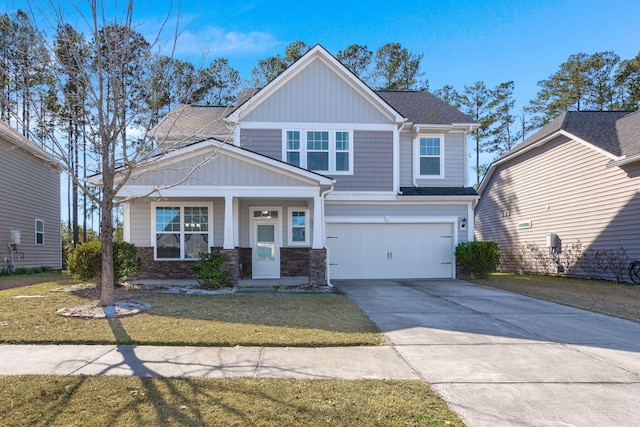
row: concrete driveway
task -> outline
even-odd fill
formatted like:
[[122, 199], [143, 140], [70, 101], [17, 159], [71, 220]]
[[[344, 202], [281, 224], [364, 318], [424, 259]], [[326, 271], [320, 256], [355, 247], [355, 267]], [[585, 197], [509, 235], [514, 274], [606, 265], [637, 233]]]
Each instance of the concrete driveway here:
[[391, 340], [399, 354], [438, 392], [469, 426], [640, 426], [640, 324], [457, 280], [342, 280], [333, 282], [335, 286], [356, 302]]

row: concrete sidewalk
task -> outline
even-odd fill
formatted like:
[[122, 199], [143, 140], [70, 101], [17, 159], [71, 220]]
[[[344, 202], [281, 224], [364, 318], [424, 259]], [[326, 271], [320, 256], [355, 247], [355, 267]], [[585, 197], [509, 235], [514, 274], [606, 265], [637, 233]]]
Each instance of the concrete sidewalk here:
[[206, 347], [83, 345], [0, 345], [0, 375], [40, 374], [63, 375], [110, 375], [152, 377], [194, 377], [217, 378], [249, 377], [264, 378], [272, 377], [310, 379], [420, 379], [419, 375], [401, 358], [394, 348], [389, 346], [371, 347], [305, 348], [283, 347]]

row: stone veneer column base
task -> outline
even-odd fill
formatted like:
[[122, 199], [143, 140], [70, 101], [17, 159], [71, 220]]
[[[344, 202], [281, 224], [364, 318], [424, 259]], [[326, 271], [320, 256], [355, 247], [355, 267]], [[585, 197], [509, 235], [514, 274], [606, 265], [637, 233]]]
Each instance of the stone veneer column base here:
[[222, 270], [225, 270], [229, 272], [228, 283], [230, 286], [237, 287], [239, 282], [240, 276], [241, 255], [240, 248], [228, 249], [216, 248], [212, 248], [210, 251], [225, 255], [227, 259], [222, 266]]
[[326, 286], [327, 284], [326, 272], [327, 264], [327, 256], [326, 249], [309, 249], [309, 286]]

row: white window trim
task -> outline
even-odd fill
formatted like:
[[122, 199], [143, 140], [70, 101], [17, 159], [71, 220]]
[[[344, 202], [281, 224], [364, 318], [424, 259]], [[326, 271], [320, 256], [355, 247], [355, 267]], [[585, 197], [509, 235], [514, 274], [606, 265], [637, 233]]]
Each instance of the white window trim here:
[[[444, 134], [433, 134], [421, 133], [416, 136], [413, 145], [413, 172], [414, 180], [437, 179], [445, 179], [445, 141]], [[440, 175], [420, 175], [420, 138], [440, 138]]]
[[[213, 241], [213, 203], [201, 202], [177, 202], [173, 203], [169, 202], [151, 202], [151, 239], [153, 250], [154, 260], [161, 261], [198, 261], [194, 258], [185, 258], [184, 237], [185, 233], [184, 226], [184, 207], [208, 207], [208, 243], [207, 251], [210, 252]], [[156, 207], [180, 207], [180, 258], [157, 258], [156, 237]]]
[[[310, 231], [309, 222], [310, 224], [309, 209], [303, 208], [289, 207], [288, 210], [287, 224], [288, 238], [288, 246], [309, 246], [310, 242], [310, 237], [309, 235]], [[293, 212], [305, 212], [305, 241], [293, 241], [293, 226], [292, 222], [293, 216]]]
[[[328, 153], [329, 157], [328, 170], [326, 171], [319, 170], [314, 172], [333, 175], [354, 175], [354, 169], [353, 163], [354, 159], [354, 149], [353, 130], [349, 129], [324, 128], [321, 126], [312, 128], [288, 128], [282, 129], [282, 157], [283, 161], [287, 162], [287, 151], [288, 153], [287, 134], [288, 131], [296, 131], [300, 133], [300, 149], [296, 152], [300, 153], [300, 167], [307, 170], [307, 132], [329, 132], [329, 148]], [[349, 153], [349, 171], [336, 171], [336, 153], [339, 152]], [[349, 149], [345, 151], [336, 151], [336, 132], [347, 132], [349, 136]]]
[[[34, 222], [34, 241], [35, 245], [42, 246], [45, 244], [45, 224], [44, 220], [36, 218]], [[38, 223], [41, 222], [42, 224], [42, 233], [41, 231], [42, 237], [42, 243], [38, 243], [38, 239], [37, 237], [39, 232], [38, 231]]]

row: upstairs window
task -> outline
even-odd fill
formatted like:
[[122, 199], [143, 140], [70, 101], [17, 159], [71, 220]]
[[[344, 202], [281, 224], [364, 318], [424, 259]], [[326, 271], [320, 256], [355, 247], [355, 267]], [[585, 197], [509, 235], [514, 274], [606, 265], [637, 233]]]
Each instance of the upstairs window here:
[[287, 163], [320, 173], [341, 174], [351, 174], [353, 170], [353, 154], [352, 131], [306, 130], [284, 130], [283, 135], [283, 157]]
[[439, 135], [421, 135], [415, 140], [414, 151], [414, 173], [416, 178], [444, 178], [444, 173], [443, 136]]

